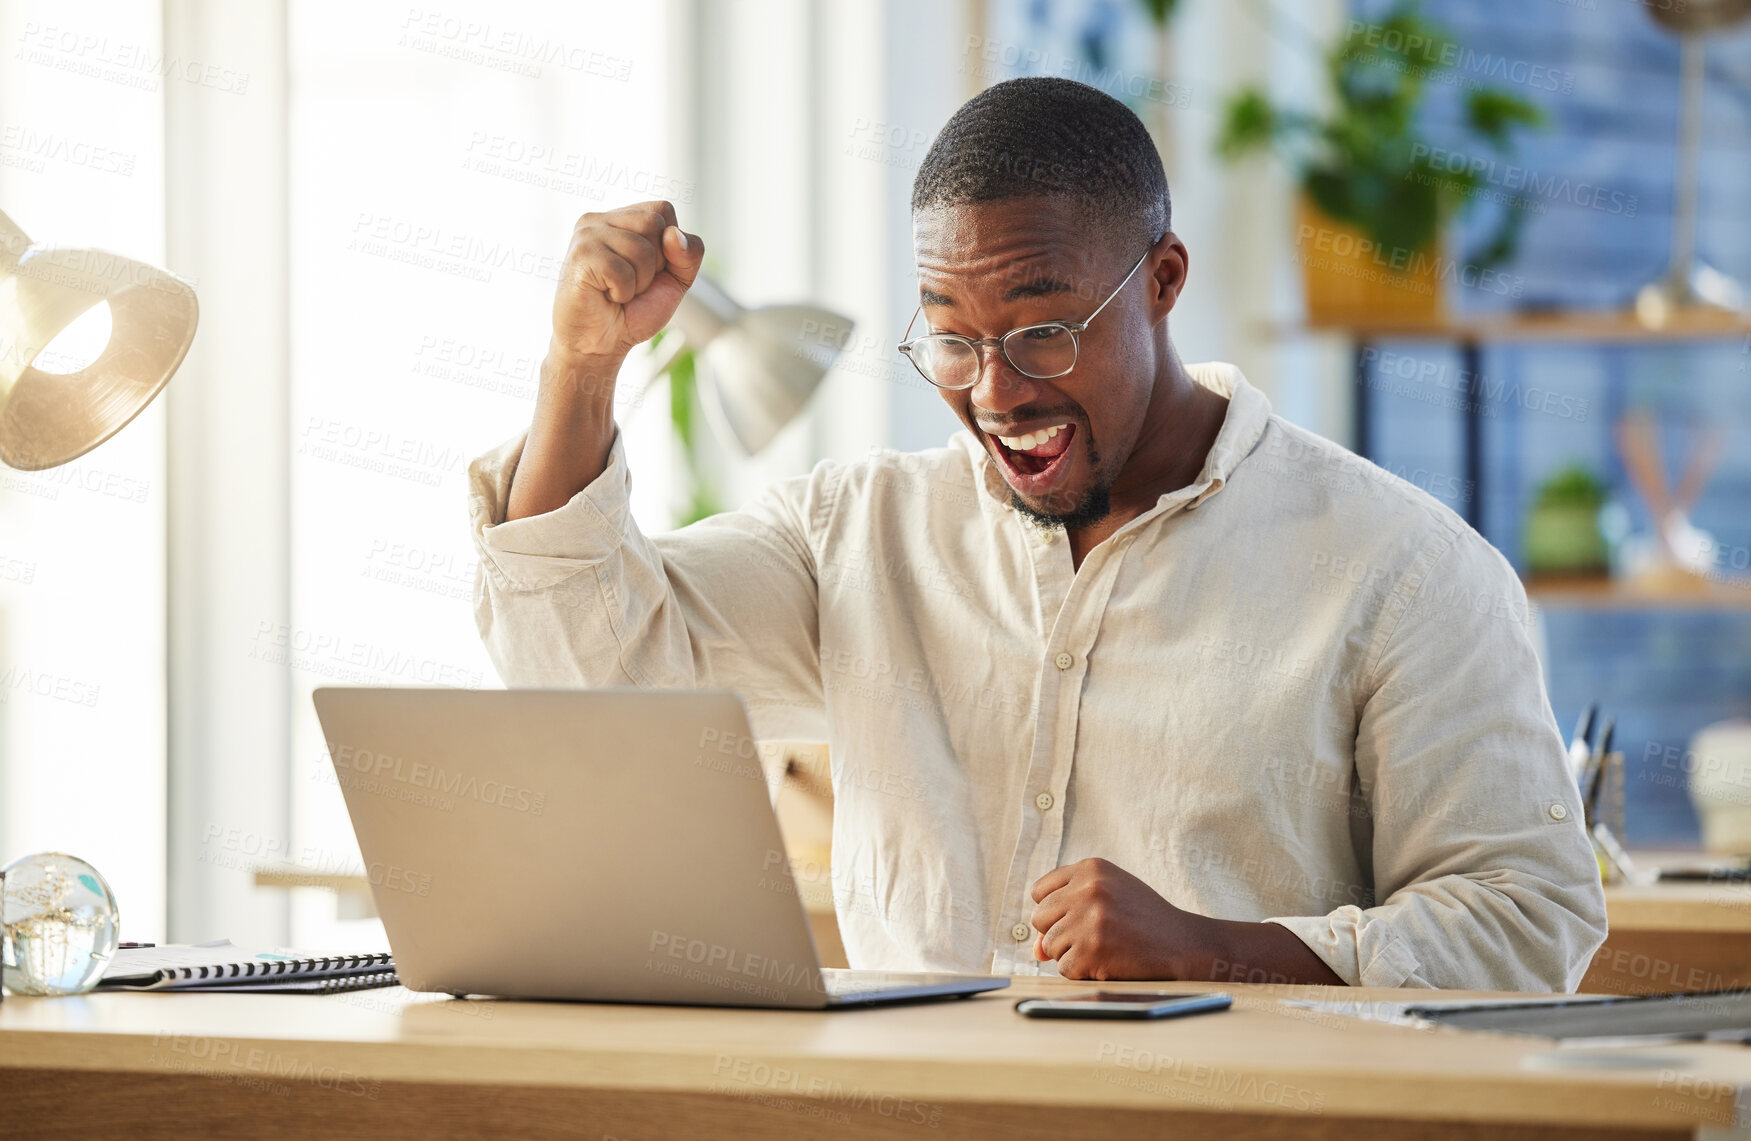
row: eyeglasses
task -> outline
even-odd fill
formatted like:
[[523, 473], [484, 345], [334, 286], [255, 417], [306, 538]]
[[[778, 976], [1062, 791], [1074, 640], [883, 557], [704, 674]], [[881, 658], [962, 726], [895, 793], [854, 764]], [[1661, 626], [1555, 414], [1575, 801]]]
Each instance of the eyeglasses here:
[[[980, 372], [980, 346], [995, 345], [1005, 361], [1016, 371], [1033, 379], [1053, 379], [1070, 373], [1078, 361], [1078, 337], [1126, 285], [1149, 256], [1147, 250], [1115, 289], [1086, 320], [1079, 322], [1052, 321], [1023, 326], [998, 337], [975, 339], [953, 334], [930, 334], [904, 341], [898, 347], [927, 381], [945, 390], [962, 390], [975, 386]], [[907, 326], [906, 337], [922, 311], [921, 305]]]

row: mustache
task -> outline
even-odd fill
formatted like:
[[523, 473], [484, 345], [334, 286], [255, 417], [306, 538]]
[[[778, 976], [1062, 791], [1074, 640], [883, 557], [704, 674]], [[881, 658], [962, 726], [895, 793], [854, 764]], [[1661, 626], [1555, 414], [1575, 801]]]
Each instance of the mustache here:
[[1056, 418], [1075, 422], [1080, 426], [1087, 427], [1086, 415], [1079, 405], [1067, 402], [1056, 406], [1037, 408], [1029, 406], [1014, 410], [1003, 423], [988, 423], [975, 415], [971, 418], [980, 429], [994, 435], [1005, 434], [1004, 429], [1018, 423]]

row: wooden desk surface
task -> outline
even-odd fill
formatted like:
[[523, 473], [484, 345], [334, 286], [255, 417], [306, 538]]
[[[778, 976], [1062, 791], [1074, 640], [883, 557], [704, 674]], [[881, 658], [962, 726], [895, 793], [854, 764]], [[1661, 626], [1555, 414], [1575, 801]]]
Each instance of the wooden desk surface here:
[[[8, 1119], [64, 1121], [67, 1133], [128, 1126], [130, 1136], [604, 1136], [1036, 1137], [1214, 1135], [1229, 1137], [1690, 1137], [1700, 1125], [1733, 1126], [1740, 1089], [1751, 1089], [1751, 1050], [1717, 1044], [1564, 1051], [1535, 1039], [1411, 1029], [1279, 1006], [1278, 997], [1403, 1000], [1412, 992], [1234, 986], [1234, 1012], [1152, 1023], [1023, 1020], [1011, 1007], [1019, 996], [1086, 989], [1086, 984], [1034, 979], [973, 999], [871, 1010], [816, 1013], [453, 1000], [393, 989], [334, 996], [105, 994], [65, 999], [7, 999], [0, 1006], [0, 1086]], [[1149, 989], [1198, 990], [1190, 984], [1151, 984]]]
[[1612, 931], [1730, 932], [1751, 935], [1751, 884], [1719, 882], [1679, 882], [1610, 887], [1606, 889], [1608, 920]]
[[[1678, 991], [1701, 992], [1751, 987], [1751, 884], [1724, 882], [1665, 882], [1647, 885], [1607, 887], [1606, 896], [1609, 933], [1606, 942], [1596, 954], [1579, 989], [1595, 993], [1640, 994]], [[1696, 863], [1694, 852], [1687, 857], [1637, 854], [1638, 866]]]

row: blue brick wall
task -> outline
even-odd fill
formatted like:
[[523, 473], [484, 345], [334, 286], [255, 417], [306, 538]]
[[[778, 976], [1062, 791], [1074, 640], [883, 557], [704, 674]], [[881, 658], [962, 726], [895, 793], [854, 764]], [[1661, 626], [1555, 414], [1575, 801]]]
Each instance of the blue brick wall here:
[[[1517, 259], [1502, 268], [1519, 296], [1462, 288], [1449, 295], [1459, 308], [1476, 311], [1509, 307], [1622, 307], [1665, 266], [1670, 241], [1678, 95], [1678, 45], [1634, 0], [1433, 0], [1425, 8], [1483, 60], [1473, 76], [1492, 79], [1545, 108], [1551, 125], [1522, 139], [1515, 163], [1539, 176]], [[1617, 458], [1611, 428], [1626, 409], [1653, 411], [1662, 422], [1669, 483], [1679, 478], [1687, 432], [1709, 423], [1728, 433], [1723, 459], [1692, 520], [1740, 556], [1751, 547], [1751, 345], [1488, 347], [1482, 356], [1482, 380], [1460, 377], [1458, 354], [1442, 345], [1384, 344], [1370, 374], [1373, 457], [1395, 470], [1431, 473], [1426, 486], [1462, 507], [1461, 422], [1452, 404], [1457, 388], [1482, 389], [1484, 412], [1481, 529], [1517, 565], [1522, 565], [1519, 526], [1539, 484], [1555, 469], [1578, 459], [1606, 477], [1640, 529], [1649, 525]], [[1619, 717], [1619, 740], [1628, 757], [1629, 837], [1633, 845], [1694, 843], [1698, 829], [1676, 765], [1663, 750], [1682, 751], [1697, 728], [1729, 716], [1751, 716], [1751, 611], [1600, 610], [1564, 608], [1546, 612], [1550, 700], [1565, 729], [1588, 700], [1598, 700]], [[1751, 279], [1751, 26], [1708, 40], [1699, 253], [1742, 282]], [[1462, 87], [1436, 82], [1424, 126], [1432, 142], [1471, 155], [1457, 123]], [[1457, 228], [1461, 250], [1490, 228], [1498, 202], [1483, 200]], [[1364, 21], [1391, 8], [1390, 0], [1356, 0], [1352, 10]], [[1525, 192], [1528, 179], [1502, 174], [1503, 196]]]

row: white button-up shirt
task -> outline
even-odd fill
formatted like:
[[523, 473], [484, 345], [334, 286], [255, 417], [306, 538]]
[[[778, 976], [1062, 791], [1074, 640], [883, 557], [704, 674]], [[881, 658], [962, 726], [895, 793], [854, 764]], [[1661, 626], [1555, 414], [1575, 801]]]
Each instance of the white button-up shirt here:
[[1066, 538], [1018, 514], [991, 457], [964, 431], [942, 449], [827, 463], [775, 486], [753, 505], [658, 537], [642, 534], [629, 514], [627, 461], [617, 438], [606, 471], [564, 506], [543, 516], [502, 523], [521, 438], [471, 465], [471, 521], [481, 557], [475, 604], [480, 633], [507, 685], [725, 687], [741, 693], [760, 737], [830, 741], [835, 802], [832, 868], [836, 912], [853, 967], [1035, 973], [1029, 887], [1048, 870], [1101, 856], [1137, 875], [1175, 905], [1213, 917], [1282, 923], [1351, 985], [1573, 990], [1605, 933], [1604, 893], [1530, 639], [1526, 597], [1509, 564], [1435, 499], [1330, 442], [1283, 421], [1231, 365], [1193, 366], [1195, 380], [1230, 397], [1225, 420], [1199, 477], [1117, 531], [1074, 568]]

